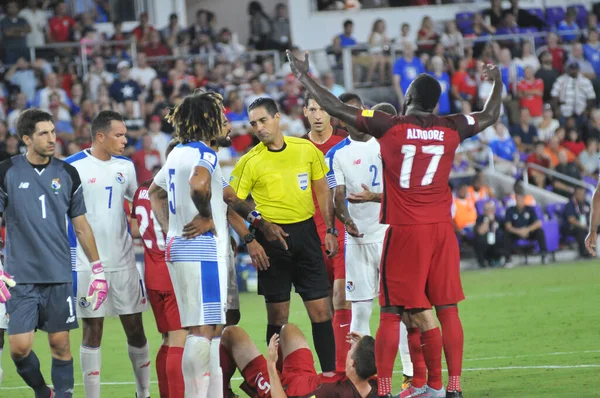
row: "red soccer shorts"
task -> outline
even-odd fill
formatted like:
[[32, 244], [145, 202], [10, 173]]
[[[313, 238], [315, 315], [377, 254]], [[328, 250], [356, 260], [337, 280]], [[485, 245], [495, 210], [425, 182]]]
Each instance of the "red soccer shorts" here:
[[380, 287], [379, 300], [381, 306], [402, 306], [408, 309], [413, 308], [429, 308], [436, 306], [455, 304], [465, 299], [460, 278], [460, 257], [459, 248], [454, 229], [451, 223], [439, 223], [422, 225], [390, 225], [386, 233], [383, 249], [380, 271]]
[[333, 281], [341, 279], [345, 281], [345, 274], [344, 243], [344, 237], [338, 239], [338, 251], [333, 258], [329, 258], [326, 253], [326, 248], [324, 244], [322, 245], [322, 249], [328, 275], [330, 286], [333, 287]]
[[[309, 349], [303, 348], [290, 353], [285, 359], [283, 363], [283, 370], [280, 375], [281, 381], [285, 389], [288, 396], [304, 396], [313, 393], [321, 384], [335, 382], [343, 378], [343, 375], [337, 375], [334, 377], [323, 378], [322, 374], [317, 374], [314, 365], [313, 355]], [[253, 360], [243, 369], [242, 374], [244, 381], [242, 388], [249, 396], [261, 398], [270, 398], [270, 387], [268, 375], [268, 371], [266, 359], [261, 355]]]
[[182, 329], [180, 316], [174, 291], [161, 291], [148, 289], [147, 292], [148, 297], [156, 322], [158, 331], [162, 334]]

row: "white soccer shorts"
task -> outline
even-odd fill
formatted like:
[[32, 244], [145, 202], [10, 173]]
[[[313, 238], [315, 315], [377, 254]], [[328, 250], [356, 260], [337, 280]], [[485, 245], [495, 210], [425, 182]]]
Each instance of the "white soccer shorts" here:
[[107, 298], [97, 311], [94, 311], [90, 303], [82, 299], [87, 296], [91, 274], [91, 271], [77, 271], [77, 300], [78, 304], [77, 309], [77, 314], [78, 318], [97, 318], [109, 316], [116, 316], [140, 313], [146, 310], [148, 306], [145, 288], [141, 277], [137, 267], [120, 270], [110, 271], [104, 271], [109, 288]]
[[359, 244], [346, 244], [345, 249], [346, 279], [346, 299], [349, 301], [361, 301], [374, 299], [378, 295], [379, 281], [379, 270], [383, 246], [383, 242], [375, 242], [377, 243]]
[[240, 310], [239, 293], [237, 280], [236, 265], [234, 253], [230, 251], [227, 257], [227, 268], [228, 272], [227, 277], [227, 310]]
[[8, 321], [9, 321], [8, 317], [6, 313], [6, 308], [5, 304], [0, 303], [0, 329], [5, 329], [5, 331], [8, 327]]

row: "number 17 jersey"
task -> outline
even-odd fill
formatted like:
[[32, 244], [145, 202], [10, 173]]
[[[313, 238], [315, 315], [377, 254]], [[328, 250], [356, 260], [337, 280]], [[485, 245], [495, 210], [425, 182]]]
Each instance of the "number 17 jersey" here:
[[[137, 189], [137, 182], [134, 165], [127, 157], [113, 156], [109, 161], [103, 161], [91, 155], [89, 149], [68, 157], [65, 161], [76, 168], [81, 178], [87, 212], [86, 217], [92, 229], [95, 239], [100, 258], [106, 271], [112, 271], [130, 268], [135, 268], [135, 256], [133, 250], [132, 239], [128, 231], [128, 222], [124, 207], [124, 200], [131, 202]], [[89, 262], [80, 244], [77, 241], [76, 258], [76, 271], [86, 271], [90, 269]]]
[[380, 218], [381, 223], [395, 225], [429, 224], [451, 222], [452, 193], [449, 184], [449, 178], [455, 153], [460, 142], [478, 132], [478, 123], [473, 115], [455, 115], [440, 117], [432, 114], [419, 116], [413, 115], [393, 117], [382, 112], [367, 110], [359, 110], [357, 116], [357, 125], [358, 129], [377, 138], [380, 143], [383, 167], [384, 185]]

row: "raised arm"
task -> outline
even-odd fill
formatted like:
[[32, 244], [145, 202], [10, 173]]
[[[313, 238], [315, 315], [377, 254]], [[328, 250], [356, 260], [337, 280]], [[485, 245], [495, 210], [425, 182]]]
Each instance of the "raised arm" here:
[[484, 75], [493, 85], [492, 91], [489, 96], [482, 111], [473, 114], [476, 118], [478, 122], [479, 130], [482, 131], [496, 123], [500, 116], [502, 104], [502, 96], [503, 86], [502, 77], [499, 69], [494, 65], [488, 64], [484, 66], [483, 71]]

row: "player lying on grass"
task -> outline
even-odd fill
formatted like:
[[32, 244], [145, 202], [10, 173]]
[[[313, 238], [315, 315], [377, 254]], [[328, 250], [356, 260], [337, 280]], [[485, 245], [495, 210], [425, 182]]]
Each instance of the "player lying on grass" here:
[[[228, 384], [236, 369], [239, 368], [245, 380], [241, 387], [250, 397], [261, 398], [307, 397], [316, 398], [343, 397], [348, 398], [377, 398], [377, 386], [375, 381], [371, 379], [376, 373], [375, 360], [375, 340], [370, 336], [363, 336], [353, 332], [348, 336], [352, 347], [346, 356], [345, 372], [337, 372], [332, 378], [317, 373], [314, 367], [314, 360], [306, 339], [298, 327], [293, 324], [286, 324], [281, 331], [281, 335], [276, 334], [271, 338], [267, 358], [262, 355], [247, 333], [240, 326], [231, 326], [226, 328], [222, 336], [220, 354], [224, 385]], [[278, 367], [279, 354], [283, 356], [282, 367]]]

